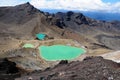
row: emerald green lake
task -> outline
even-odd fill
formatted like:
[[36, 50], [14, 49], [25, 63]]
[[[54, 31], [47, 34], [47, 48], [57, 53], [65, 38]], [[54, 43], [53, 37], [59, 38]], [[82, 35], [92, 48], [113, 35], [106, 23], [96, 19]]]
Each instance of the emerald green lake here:
[[40, 40], [43, 40], [44, 39], [46, 35], [41, 33], [37, 34], [36, 33], [36, 37]]
[[23, 45], [23, 48], [34, 48], [34, 45], [30, 44], [27, 44], [27, 43]]
[[39, 47], [40, 55], [43, 59], [50, 61], [63, 60], [71, 60], [76, 58], [82, 54], [83, 54], [87, 51], [83, 50], [85, 49], [70, 46], [60, 45], [55, 45], [51, 46], [41, 46]]

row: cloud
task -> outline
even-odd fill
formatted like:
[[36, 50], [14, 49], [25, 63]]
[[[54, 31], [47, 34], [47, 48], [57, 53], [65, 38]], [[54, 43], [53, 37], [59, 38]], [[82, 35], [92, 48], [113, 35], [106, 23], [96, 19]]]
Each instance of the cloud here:
[[[115, 12], [119, 13], [118, 12], [120, 13], [120, 0], [116, 0], [118, 1], [114, 3], [110, 2], [102, 2], [105, 0], [0, 0], [0, 6], [13, 6], [24, 3], [28, 1], [37, 8], [40, 9], [60, 9], [69, 10], [73, 10], [88, 11], [94, 11], [109, 12]], [[108, 1], [110, 0], [106, 0]]]
[[31, 2], [30, 3], [34, 5], [36, 7], [40, 9], [58, 9], [73, 10], [88, 11], [102, 11], [105, 12], [103, 11], [108, 12], [119, 12], [120, 14], [120, 8], [119, 10], [120, 6], [120, 2], [112, 3], [106, 3], [101, 0], [31, 0]]
[[13, 6], [24, 3], [30, 0], [0, 0], [0, 6]]

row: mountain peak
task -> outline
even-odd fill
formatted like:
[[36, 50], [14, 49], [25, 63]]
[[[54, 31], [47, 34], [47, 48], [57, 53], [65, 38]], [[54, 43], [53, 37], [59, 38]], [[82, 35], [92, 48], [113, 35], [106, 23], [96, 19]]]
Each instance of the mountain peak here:
[[21, 5], [30, 6], [28, 7], [32, 6], [33, 8], [33, 5], [28, 2], [25, 3]]
[[28, 2], [23, 4], [22, 4], [12, 7], [7, 7], [3, 9], [4, 8], [0, 8], [1, 12], [2, 11], [1, 15], [0, 20], [6, 23], [10, 23], [8, 22], [12, 23], [10, 22], [17, 23], [22, 23], [22, 24], [29, 20], [35, 15], [38, 13], [40, 13], [40, 11]]
[[15, 6], [14, 8], [17, 10], [24, 10], [26, 12], [31, 13], [35, 13], [40, 11], [37, 9], [32, 5], [28, 2], [20, 5]]
[[28, 1], [26, 4], [31, 5]]
[[27, 7], [33, 7], [34, 9], [33, 5], [32, 5], [28, 2], [23, 4], [21, 4], [14, 7], [20, 7], [25, 9]]

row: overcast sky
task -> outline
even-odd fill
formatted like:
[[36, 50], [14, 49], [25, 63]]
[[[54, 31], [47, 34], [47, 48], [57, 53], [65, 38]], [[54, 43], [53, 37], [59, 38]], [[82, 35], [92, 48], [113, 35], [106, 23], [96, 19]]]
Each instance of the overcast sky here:
[[0, 6], [12, 6], [27, 2], [29, 2], [37, 8], [40, 9], [60, 9], [69, 10], [73, 10], [88, 11], [95, 11], [110, 12], [116, 12], [120, 13], [120, 0], [0, 0]]

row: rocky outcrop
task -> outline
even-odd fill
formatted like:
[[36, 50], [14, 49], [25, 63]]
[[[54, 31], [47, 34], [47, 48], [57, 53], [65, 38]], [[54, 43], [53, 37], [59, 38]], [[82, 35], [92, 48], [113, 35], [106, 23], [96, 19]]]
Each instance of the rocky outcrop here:
[[16, 67], [16, 63], [12, 62], [7, 59], [0, 59], [0, 80], [15, 80], [13, 79], [20, 76], [20, 72], [18, 68]]
[[30, 77], [34, 78], [32, 79], [49, 80], [119, 80], [120, 78], [120, 72], [119, 67], [120, 69], [120, 64], [118, 63], [113, 62], [109, 60], [106, 60], [101, 57], [88, 57], [86, 58], [81, 62], [77, 61], [76, 61], [65, 64], [59, 64], [53, 68], [50, 68], [44, 71], [40, 72], [35, 72], [31, 74], [24, 76], [23, 76], [20, 78], [15, 80], [26, 80]]

